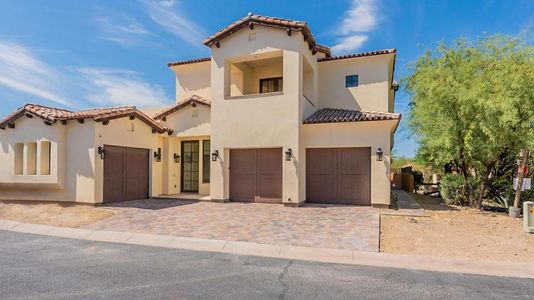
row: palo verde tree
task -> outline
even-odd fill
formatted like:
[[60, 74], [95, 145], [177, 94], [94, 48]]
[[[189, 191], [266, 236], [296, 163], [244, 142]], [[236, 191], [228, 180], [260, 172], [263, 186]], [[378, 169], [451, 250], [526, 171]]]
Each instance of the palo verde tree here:
[[412, 72], [404, 81], [407, 90], [412, 96], [409, 125], [419, 142], [418, 157], [433, 166], [453, 165], [464, 178], [464, 186], [462, 194], [466, 204], [475, 207], [480, 207], [485, 194], [488, 181], [492, 174], [503, 158], [518, 153], [521, 148], [533, 146], [534, 134], [534, 47], [530, 44], [527, 36], [514, 37], [499, 35], [483, 37], [473, 42], [461, 39], [448, 46], [442, 42], [435, 51], [428, 51], [414, 63]]

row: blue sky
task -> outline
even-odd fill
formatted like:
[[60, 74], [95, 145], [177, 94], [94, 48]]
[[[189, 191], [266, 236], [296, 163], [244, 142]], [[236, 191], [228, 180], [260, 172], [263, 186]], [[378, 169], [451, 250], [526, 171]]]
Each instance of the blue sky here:
[[[434, 48], [439, 41], [451, 41], [459, 37], [474, 38], [483, 33], [501, 33], [516, 34], [534, 24], [534, 0], [502, 1], [446, 1], [390, 0], [256, 1], [167, 1], [133, 0], [129, 1], [13, 0], [1, 0], [0, 8], [0, 116], [4, 116], [28, 102], [75, 109], [126, 104], [142, 106], [157, 106], [172, 103], [174, 98], [174, 75], [166, 66], [166, 62], [209, 55], [209, 49], [201, 44], [202, 39], [248, 13], [267, 15], [307, 21], [319, 43], [334, 47], [334, 55], [388, 48], [397, 48], [398, 52], [395, 78], [400, 79], [409, 72], [409, 63], [415, 60], [425, 49]], [[413, 157], [417, 146], [402, 123], [396, 135], [395, 153]], [[407, 113], [409, 97], [401, 91], [397, 95], [396, 112]]]

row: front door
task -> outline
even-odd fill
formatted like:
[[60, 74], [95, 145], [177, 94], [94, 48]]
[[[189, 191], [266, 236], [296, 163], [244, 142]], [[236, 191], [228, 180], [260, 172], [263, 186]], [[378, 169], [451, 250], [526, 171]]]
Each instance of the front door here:
[[181, 192], [193, 192], [197, 193], [199, 186], [199, 141], [182, 141], [182, 157]]

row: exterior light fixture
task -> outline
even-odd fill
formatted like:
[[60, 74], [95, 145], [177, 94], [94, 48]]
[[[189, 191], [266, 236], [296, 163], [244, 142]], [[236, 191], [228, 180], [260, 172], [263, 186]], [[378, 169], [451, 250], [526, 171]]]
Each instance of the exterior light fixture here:
[[213, 162], [217, 161], [217, 160], [219, 156], [219, 152], [218, 150], [214, 150], [214, 152], [212, 152], [211, 157], [212, 161], [215, 161]]
[[156, 161], [157, 162], [161, 162], [161, 148], [158, 148], [157, 151], [154, 151], [154, 158]]
[[377, 161], [382, 161], [383, 159], [383, 152], [381, 148], [378, 148], [376, 152]]
[[173, 156], [175, 163], [179, 163], [180, 161], [180, 155], [176, 153], [175, 152]]
[[292, 155], [292, 150], [293, 149], [289, 148], [285, 151], [285, 160], [287, 161], [291, 161]]
[[105, 151], [105, 150], [103, 146], [98, 146], [97, 151], [97, 152], [100, 156], [101, 159], [104, 159]]

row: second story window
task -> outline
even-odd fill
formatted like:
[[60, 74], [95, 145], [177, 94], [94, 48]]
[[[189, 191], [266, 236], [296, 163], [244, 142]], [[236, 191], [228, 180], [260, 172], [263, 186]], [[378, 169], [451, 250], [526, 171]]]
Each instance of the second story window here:
[[275, 78], [270, 78], [260, 79], [260, 84], [259, 89], [260, 93], [264, 93], [281, 92], [283, 89], [283, 77], [273, 77]]
[[358, 85], [358, 75], [350, 75], [346, 76], [346, 83], [345, 81], [346, 88], [357, 87]]

